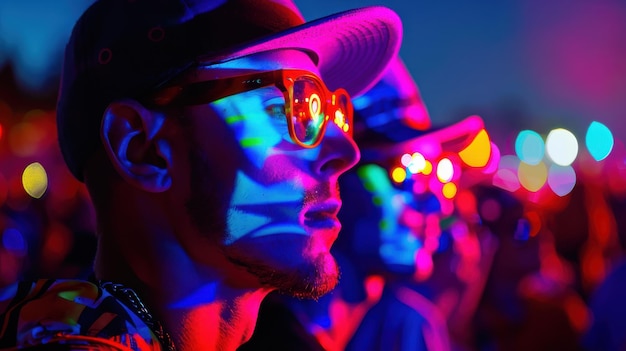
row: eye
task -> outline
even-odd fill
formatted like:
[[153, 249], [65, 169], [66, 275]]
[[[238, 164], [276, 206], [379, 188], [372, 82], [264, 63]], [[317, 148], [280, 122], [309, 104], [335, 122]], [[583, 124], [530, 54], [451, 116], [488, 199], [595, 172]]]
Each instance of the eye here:
[[265, 104], [265, 110], [268, 115], [273, 119], [284, 122], [287, 122], [285, 108], [285, 103], [284, 98], [273, 98], [265, 101], [264, 106]]
[[274, 104], [267, 106], [265, 109], [269, 116], [270, 115], [272, 118], [286, 120], [285, 117], [285, 108], [284, 104]]

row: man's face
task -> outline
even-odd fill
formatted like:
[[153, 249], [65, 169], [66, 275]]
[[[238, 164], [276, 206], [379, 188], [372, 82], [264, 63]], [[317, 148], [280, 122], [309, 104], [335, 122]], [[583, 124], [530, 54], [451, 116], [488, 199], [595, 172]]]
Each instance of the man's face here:
[[[358, 159], [358, 151], [352, 139], [330, 120], [321, 143], [312, 149], [295, 144], [289, 132], [285, 108], [285, 94], [273, 84], [203, 104], [186, 107], [183, 112], [189, 124], [187, 136], [189, 143], [188, 169], [189, 195], [186, 205], [194, 227], [203, 236], [220, 236], [219, 243], [229, 260], [257, 276], [264, 285], [275, 287], [298, 296], [317, 297], [331, 290], [337, 284], [338, 270], [330, 249], [340, 229], [337, 213], [341, 205], [337, 184], [338, 176], [354, 165]], [[257, 71], [269, 71], [286, 68], [307, 70], [319, 77], [317, 70], [310, 58], [302, 52], [293, 50], [282, 50], [258, 54], [197, 70], [188, 79], [188, 83], [203, 81]]]

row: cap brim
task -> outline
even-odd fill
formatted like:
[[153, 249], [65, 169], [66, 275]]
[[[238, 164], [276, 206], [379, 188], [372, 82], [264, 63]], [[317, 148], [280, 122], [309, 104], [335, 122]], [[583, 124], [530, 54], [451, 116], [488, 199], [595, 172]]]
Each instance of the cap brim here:
[[380, 6], [373, 6], [342, 12], [311, 21], [245, 45], [222, 55], [198, 58], [200, 63], [213, 63], [226, 61], [256, 53], [277, 49], [299, 49], [312, 53], [316, 56], [318, 69], [329, 89], [345, 88], [352, 97], [365, 92], [378, 81], [391, 61], [398, 53], [402, 39], [402, 25], [399, 16], [390, 9]]

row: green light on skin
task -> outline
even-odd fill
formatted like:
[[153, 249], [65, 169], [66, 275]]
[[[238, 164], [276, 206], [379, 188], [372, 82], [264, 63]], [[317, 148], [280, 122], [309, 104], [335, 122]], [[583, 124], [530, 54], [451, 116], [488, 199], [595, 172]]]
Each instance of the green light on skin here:
[[241, 143], [242, 147], [246, 148], [251, 147], [263, 145], [264, 141], [266, 141], [262, 138], [258, 137], [254, 138], [245, 138], [241, 140]]
[[245, 120], [245, 116], [241, 115], [235, 115], [233, 116], [229, 116], [225, 118], [226, 123], [230, 125], [233, 124], [240, 122], [244, 120]]

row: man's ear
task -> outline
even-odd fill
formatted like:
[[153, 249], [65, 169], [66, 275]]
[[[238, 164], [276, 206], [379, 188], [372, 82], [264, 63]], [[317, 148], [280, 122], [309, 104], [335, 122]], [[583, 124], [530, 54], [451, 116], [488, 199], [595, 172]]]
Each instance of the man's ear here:
[[106, 152], [114, 167], [125, 181], [141, 189], [151, 192], [161, 192], [167, 190], [171, 185], [171, 175], [169, 170], [172, 155], [168, 139], [162, 137], [165, 119], [164, 115], [149, 110], [135, 100], [121, 100], [110, 103], [104, 113], [101, 128], [101, 138]]

